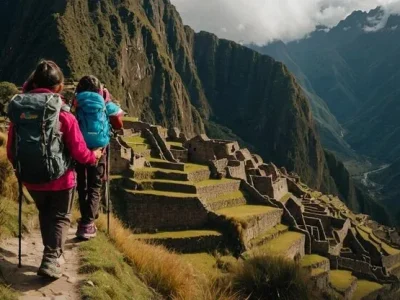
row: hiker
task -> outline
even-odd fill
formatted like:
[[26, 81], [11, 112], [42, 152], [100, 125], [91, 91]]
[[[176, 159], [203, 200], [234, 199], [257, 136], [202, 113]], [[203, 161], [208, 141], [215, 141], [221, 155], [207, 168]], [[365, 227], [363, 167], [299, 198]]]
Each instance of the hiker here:
[[73, 193], [76, 183], [72, 161], [75, 160], [82, 164], [94, 165], [101, 156], [101, 150], [88, 150], [86, 144], [75, 118], [69, 111], [69, 107], [65, 105], [59, 93], [63, 90], [64, 75], [55, 62], [43, 60], [37, 66], [35, 70], [24, 85], [22, 94], [16, 95], [10, 103], [8, 112], [11, 122], [8, 134], [7, 152], [8, 158], [13, 164], [18, 178], [25, 186], [34, 200], [39, 211], [40, 228], [44, 247], [43, 259], [37, 274], [52, 278], [60, 278], [63, 274], [58, 260], [63, 253], [65, 243], [70, 225], [73, 200]]
[[87, 145], [90, 149], [103, 148], [103, 154], [96, 166], [90, 166], [78, 163], [76, 167], [78, 183], [77, 186], [81, 216], [76, 234], [78, 238], [85, 240], [95, 237], [97, 233], [97, 229], [94, 222], [98, 218], [101, 196], [101, 190], [103, 182], [107, 175], [108, 168], [106, 150], [110, 142], [111, 127], [115, 130], [120, 130], [122, 127], [122, 120], [123, 112], [120, 107], [111, 101], [110, 93], [102, 85], [97, 77], [90, 75], [82, 78], [79, 82], [76, 89], [76, 97], [74, 104], [79, 125], [85, 139]]

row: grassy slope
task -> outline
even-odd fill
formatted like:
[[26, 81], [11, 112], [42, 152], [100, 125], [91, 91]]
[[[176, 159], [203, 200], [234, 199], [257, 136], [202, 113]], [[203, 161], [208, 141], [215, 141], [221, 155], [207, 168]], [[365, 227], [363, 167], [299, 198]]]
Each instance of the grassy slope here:
[[141, 300], [160, 299], [160, 296], [148, 287], [142, 282], [132, 266], [127, 262], [125, 258], [108, 239], [104, 234], [100, 234], [97, 238], [80, 245], [81, 263], [80, 272], [85, 275], [86, 280], [92, 281], [95, 286], [85, 285], [81, 285], [81, 294], [84, 299], [113, 300], [133, 299]]

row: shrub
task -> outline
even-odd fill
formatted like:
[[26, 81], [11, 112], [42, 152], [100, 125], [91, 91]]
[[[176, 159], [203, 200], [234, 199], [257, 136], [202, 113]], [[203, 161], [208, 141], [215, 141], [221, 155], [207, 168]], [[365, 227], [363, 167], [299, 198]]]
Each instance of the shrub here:
[[239, 262], [227, 279], [233, 293], [237, 294], [240, 299], [300, 299], [309, 299], [309, 292], [307, 286], [308, 277], [298, 264], [281, 257], [269, 256], [261, 256], [257, 257], [253, 257], [245, 261]]

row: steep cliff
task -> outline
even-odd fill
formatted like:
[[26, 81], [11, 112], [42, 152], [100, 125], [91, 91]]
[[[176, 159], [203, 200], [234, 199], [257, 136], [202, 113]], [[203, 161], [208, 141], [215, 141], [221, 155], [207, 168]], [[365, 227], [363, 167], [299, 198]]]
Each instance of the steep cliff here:
[[297, 173], [312, 187], [329, 193], [338, 194], [338, 189], [331, 175], [316, 131], [308, 102], [301, 88], [285, 66], [268, 57], [232, 42], [219, 39], [215, 36], [204, 32], [198, 33], [184, 26], [178, 13], [168, 0], [88, 0], [55, 0], [50, 6], [47, 1], [8, 0], [0, 2], [0, 80], [7, 80], [21, 84], [39, 59], [43, 57], [54, 59], [62, 66], [67, 76], [76, 79], [85, 74], [94, 73], [108, 86], [130, 114], [152, 123], [157, 123], [166, 127], [179, 126], [189, 137], [206, 129], [221, 137], [225, 135], [237, 136], [246, 144], [255, 148], [264, 158]]

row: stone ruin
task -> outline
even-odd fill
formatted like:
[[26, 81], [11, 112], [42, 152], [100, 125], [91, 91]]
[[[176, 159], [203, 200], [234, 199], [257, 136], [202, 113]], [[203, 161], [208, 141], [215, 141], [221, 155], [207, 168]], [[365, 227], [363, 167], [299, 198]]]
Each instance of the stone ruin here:
[[[137, 238], [151, 240], [183, 253], [210, 252], [225, 248], [237, 256], [244, 257], [261, 252], [281, 255], [304, 262], [314, 258], [314, 264], [308, 264], [316, 288], [324, 289], [331, 288], [338, 298], [350, 299], [357, 289], [356, 279], [344, 291], [335, 287], [332, 272], [346, 272], [357, 279], [380, 284], [381, 288], [368, 295], [370, 300], [392, 293], [399, 287], [400, 267], [399, 233], [393, 229], [385, 227], [370, 220], [367, 216], [354, 214], [335, 196], [323, 194], [312, 190], [302, 183], [299, 176], [271, 163], [265, 163], [261, 157], [241, 148], [238, 142], [210, 139], [204, 134], [188, 139], [177, 128], [167, 129], [142, 122], [125, 122], [124, 135], [112, 142], [112, 171], [114, 175], [127, 174], [115, 180], [113, 191], [119, 199], [116, 204], [117, 213], [126, 223], [137, 231]], [[140, 148], [128, 141], [143, 138], [148, 148]]]

